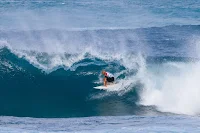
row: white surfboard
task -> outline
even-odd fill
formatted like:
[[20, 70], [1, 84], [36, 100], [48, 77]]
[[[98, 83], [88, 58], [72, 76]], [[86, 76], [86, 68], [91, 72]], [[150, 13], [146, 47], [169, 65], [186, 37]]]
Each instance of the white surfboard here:
[[96, 89], [104, 90], [115, 91], [117, 89], [118, 85], [119, 84], [109, 84], [111, 85], [103, 86], [105, 85], [93, 87]]

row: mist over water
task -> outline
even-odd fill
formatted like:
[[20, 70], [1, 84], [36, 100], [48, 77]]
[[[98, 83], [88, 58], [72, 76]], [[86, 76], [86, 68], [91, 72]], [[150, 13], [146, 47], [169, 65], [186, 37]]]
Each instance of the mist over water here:
[[116, 1], [112, 0], [110, 1], [106, 0], [98, 1], [85, 0], [81, 1], [49, 1], [35, 1], [31, 0], [23, 1], [0, 1], [1, 6], [0, 10], [1, 14], [0, 21], [0, 30], [33, 30], [56, 29], [74, 30], [95, 29], [116, 29], [123, 28], [128, 29], [152, 27], [157, 27], [169, 25], [199, 25], [199, 1], [191, 1], [185, 2], [168, 0], [163, 2], [164, 1], [137, 1], [139, 0], [134, 1], [130, 0]]

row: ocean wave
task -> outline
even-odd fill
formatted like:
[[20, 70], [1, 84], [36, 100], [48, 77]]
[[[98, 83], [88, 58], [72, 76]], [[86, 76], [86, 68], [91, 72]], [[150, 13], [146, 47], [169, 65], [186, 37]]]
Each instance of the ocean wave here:
[[[198, 71], [199, 65], [199, 26], [183, 26], [171, 25], [173, 26], [128, 30], [103, 30], [81, 31], [50, 30], [12, 31], [0, 31], [0, 41], [0, 81], [1, 91], [0, 95], [1, 115], [27, 116], [38, 117], [65, 117], [80, 116], [103, 115], [115, 115], [142, 114], [166, 112], [182, 114], [196, 115], [199, 114], [199, 88], [198, 80], [200, 75]], [[93, 89], [94, 86], [102, 85], [102, 77], [101, 72], [102, 68], [114, 74], [120, 86], [113, 91], [104, 91]]]
[[[145, 114], [150, 112], [159, 113], [159, 111], [164, 112], [169, 112], [173, 113], [194, 115], [199, 113], [198, 104], [198, 79], [199, 75], [198, 70], [199, 65], [198, 60], [190, 60], [190, 58], [176, 57], [148, 57], [146, 58], [139, 54], [129, 57], [125, 55], [125, 60], [120, 59], [106, 60], [88, 55], [81, 60], [75, 63], [68, 69], [62, 66], [57, 66], [53, 71], [46, 73], [23, 57], [20, 57], [7, 48], [3, 48], [0, 53], [1, 57], [0, 71], [1, 73], [1, 104], [3, 108], [0, 113], [3, 115], [30, 116], [37, 117], [50, 117], [54, 116], [59, 117], [57, 114], [61, 113], [63, 117], [70, 117], [72, 114], [76, 116], [83, 116], [96, 115], [102, 111], [110, 112], [109, 115], [118, 114]], [[114, 91], [110, 92], [96, 90], [92, 87], [102, 84], [101, 71], [103, 69], [113, 72], [118, 82], [124, 84]], [[107, 108], [104, 110], [95, 107], [98, 106], [109, 106], [111, 105], [119, 110], [114, 111], [113, 108]], [[29, 112], [33, 107], [40, 111], [35, 111]], [[49, 115], [45, 115], [47, 110], [52, 110]], [[49, 58], [47, 54], [42, 54], [44, 58]], [[87, 112], [89, 108], [94, 111]], [[14, 112], [10, 111], [7, 111], [13, 108]], [[8, 106], [13, 104], [18, 106]], [[129, 107], [133, 111], [128, 111]], [[189, 92], [191, 97], [187, 96]], [[188, 102], [189, 106], [185, 106]], [[21, 114], [19, 110], [23, 110]], [[80, 109], [85, 111], [79, 111]], [[101, 115], [105, 115], [103, 112]], [[42, 112], [43, 109], [44, 114]]]

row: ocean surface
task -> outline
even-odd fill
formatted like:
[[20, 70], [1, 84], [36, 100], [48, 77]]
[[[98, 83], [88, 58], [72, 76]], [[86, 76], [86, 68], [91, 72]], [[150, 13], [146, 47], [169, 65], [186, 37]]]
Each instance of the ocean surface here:
[[[45, 133], [43, 132], [60, 133], [72, 132], [81, 133], [88, 133], [92, 132], [99, 133], [131, 133], [156, 132], [190, 133], [200, 132], [200, 58], [200, 1], [196, 0], [185, 1], [179, 0], [141, 0], [62, 0], [58, 1], [48, 0], [44, 1], [40, 0], [2, 0], [0, 3], [0, 133]], [[115, 77], [118, 84], [113, 90], [101, 90], [92, 88], [101, 85], [103, 77], [101, 73], [102, 69], [111, 72]]]

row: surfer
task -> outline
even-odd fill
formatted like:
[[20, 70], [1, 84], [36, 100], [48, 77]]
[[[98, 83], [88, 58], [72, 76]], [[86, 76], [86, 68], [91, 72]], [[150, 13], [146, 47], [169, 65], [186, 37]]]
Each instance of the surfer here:
[[110, 83], [114, 82], [114, 78], [113, 74], [110, 73], [105, 71], [104, 69], [102, 72], [102, 74], [105, 76], [103, 82], [104, 80], [104, 86], [107, 86], [107, 82], [112, 82]]

